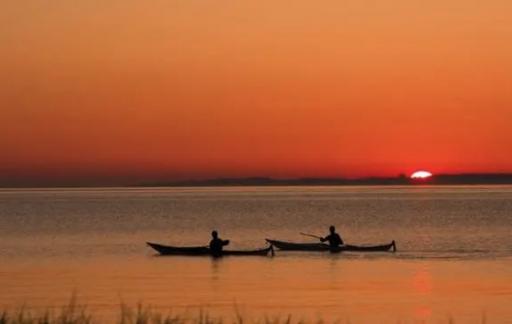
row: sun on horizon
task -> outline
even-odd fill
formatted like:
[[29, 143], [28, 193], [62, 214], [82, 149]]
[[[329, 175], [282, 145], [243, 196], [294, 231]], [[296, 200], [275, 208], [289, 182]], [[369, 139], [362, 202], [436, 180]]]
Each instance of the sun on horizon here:
[[410, 178], [413, 179], [426, 179], [432, 177], [432, 173], [428, 171], [422, 170], [418, 171], [417, 171], [411, 174]]

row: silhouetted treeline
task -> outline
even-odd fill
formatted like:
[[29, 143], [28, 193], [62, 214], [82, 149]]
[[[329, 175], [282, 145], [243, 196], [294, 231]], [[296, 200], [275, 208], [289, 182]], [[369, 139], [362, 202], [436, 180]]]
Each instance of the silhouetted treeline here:
[[396, 177], [384, 177], [348, 178], [308, 178], [286, 179], [278, 179], [263, 177], [237, 178], [220, 178], [200, 180], [192, 180], [149, 183], [143, 184], [140, 186], [297, 186], [301, 185], [322, 186], [351, 185], [418, 185], [422, 184], [443, 185], [459, 185], [482, 184], [512, 184], [512, 174], [439, 174], [426, 179], [412, 179], [404, 175], [400, 175]]
[[505, 174], [497, 173], [495, 174], [445, 174], [433, 176], [432, 179], [428, 179], [429, 183], [438, 184], [497, 184], [512, 184], [512, 174]]

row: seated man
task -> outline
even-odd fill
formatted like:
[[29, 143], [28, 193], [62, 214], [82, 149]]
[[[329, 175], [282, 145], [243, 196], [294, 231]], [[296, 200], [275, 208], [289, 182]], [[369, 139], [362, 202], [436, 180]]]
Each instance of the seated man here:
[[340, 235], [335, 232], [335, 228], [334, 226], [330, 226], [329, 230], [330, 232], [330, 234], [324, 238], [320, 238], [320, 241], [323, 242], [328, 241], [331, 249], [335, 249], [344, 244], [344, 243]]
[[211, 235], [212, 235], [212, 239], [210, 242], [209, 246], [212, 256], [217, 257], [223, 256], [222, 255], [223, 246], [224, 246], [229, 244], [229, 240], [223, 240], [218, 237], [218, 233], [217, 231], [213, 231]]

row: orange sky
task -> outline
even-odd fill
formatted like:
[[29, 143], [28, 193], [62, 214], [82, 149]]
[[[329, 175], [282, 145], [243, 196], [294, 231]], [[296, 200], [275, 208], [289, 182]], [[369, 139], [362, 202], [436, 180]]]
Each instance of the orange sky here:
[[435, 172], [512, 172], [512, 2], [508, 0], [467, 1], [457, 0], [410, 1], [350, 0], [314, 1], [252, 0], [240, 1], [174, 0], [135, 1], [127, 0], [77, 0], [73, 1], [3, 0], [0, 21], [0, 184], [23, 183], [129, 183], [159, 179], [208, 178], [222, 176], [270, 176], [274, 177], [395, 175], [421, 168]]

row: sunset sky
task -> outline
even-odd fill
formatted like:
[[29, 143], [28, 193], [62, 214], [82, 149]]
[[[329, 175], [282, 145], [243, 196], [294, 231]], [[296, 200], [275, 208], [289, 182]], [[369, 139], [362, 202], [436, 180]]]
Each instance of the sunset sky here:
[[407, 0], [265, 1], [155, 0], [147, 1], [117, 0], [3, 0], [0, 15], [0, 185], [67, 184], [128, 184], [148, 181], [199, 178], [261, 176], [278, 177], [327, 177], [392, 176], [424, 168], [434, 173], [483, 172], [512, 172], [512, 0], [439, 0], [421, 1]]

